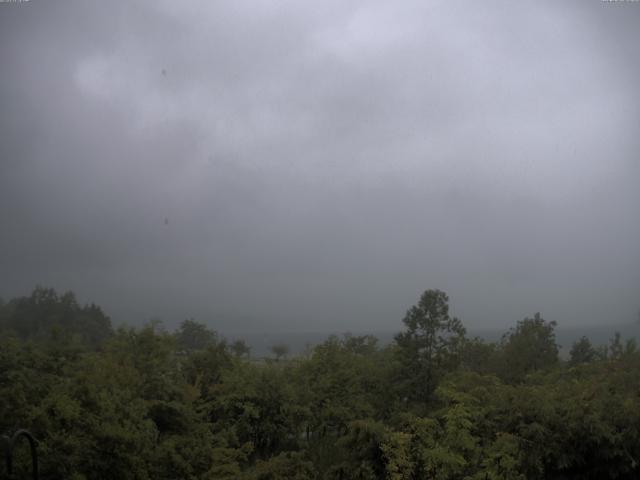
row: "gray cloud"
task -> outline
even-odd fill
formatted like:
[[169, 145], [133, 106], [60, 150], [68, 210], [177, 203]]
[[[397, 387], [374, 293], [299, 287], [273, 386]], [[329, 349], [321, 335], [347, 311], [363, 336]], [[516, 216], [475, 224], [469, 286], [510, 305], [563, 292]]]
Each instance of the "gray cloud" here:
[[449, 292], [455, 312], [470, 326], [504, 326], [537, 310], [565, 325], [630, 321], [640, 304], [639, 137], [640, 122], [638, 5], [600, 2], [403, 2], [181, 2], [33, 2], [0, 5], [0, 272], [0, 295], [25, 294], [36, 282], [75, 290], [82, 299], [100, 302], [116, 320], [139, 321], [158, 315], [171, 323], [191, 315], [226, 330], [285, 329], [396, 329], [404, 311], [425, 288], [439, 287]]

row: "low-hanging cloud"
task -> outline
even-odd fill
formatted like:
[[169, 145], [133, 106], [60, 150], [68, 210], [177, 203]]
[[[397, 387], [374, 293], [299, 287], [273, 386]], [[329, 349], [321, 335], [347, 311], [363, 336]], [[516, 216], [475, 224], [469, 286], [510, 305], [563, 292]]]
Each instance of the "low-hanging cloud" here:
[[157, 315], [172, 323], [191, 315], [223, 330], [267, 330], [396, 329], [404, 311], [425, 288], [444, 288], [451, 296], [455, 313], [471, 326], [504, 326], [538, 310], [563, 325], [631, 321], [640, 304], [639, 146], [640, 100], [637, 89], [640, 5], [602, 2], [297, 2], [293, 1], [225, 2], [32, 2], [0, 5], [0, 229], [0, 295], [25, 294], [36, 282], [75, 290], [83, 300], [100, 302], [115, 320], [142, 321]]

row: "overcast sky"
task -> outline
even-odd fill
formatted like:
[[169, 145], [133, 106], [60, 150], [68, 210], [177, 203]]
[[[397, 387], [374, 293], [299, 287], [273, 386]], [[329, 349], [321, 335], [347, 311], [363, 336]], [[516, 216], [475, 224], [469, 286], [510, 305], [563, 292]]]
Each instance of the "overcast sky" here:
[[81, 302], [98, 302], [115, 321], [141, 322], [157, 316], [170, 325], [190, 316], [226, 331], [305, 330], [399, 330], [404, 313], [426, 288], [441, 288], [449, 294], [453, 311], [469, 328], [506, 327], [537, 311], [564, 326], [633, 322], [640, 305], [640, 2], [577, 1], [316, 1], [35, 1], [0, 4], [0, 297], [28, 294], [37, 283], [75, 292]]

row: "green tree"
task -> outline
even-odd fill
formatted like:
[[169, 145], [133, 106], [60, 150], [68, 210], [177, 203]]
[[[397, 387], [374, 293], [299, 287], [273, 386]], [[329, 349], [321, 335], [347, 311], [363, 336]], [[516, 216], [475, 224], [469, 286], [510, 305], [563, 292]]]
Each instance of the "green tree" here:
[[354, 420], [349, 424], [347, 434], [338, 440], [338, 446], [344, 458], [341, 462], [334, 461], [334, 465], [329, 469], [325, 477], [331, 479], [352, 479], [373, 480], [385, 478], [386, 458], [383, 446], [388, 437], [388, 430], [383, 423], [368, 419], [366, 420]]
[[192, 319], [188, 319], [183, 321], [178, 329], [175, 333], [175, 337], [179, 348], [186, 351], [202, 350], [213, 344], [217, 343], [218, 339], [218, 336], [216, 332], [211, 330], [205, 325]]
[[404, 317], [403, 322], [407, 328], [405, 332], [398, 334], [395, 338], [401, 369], [401, 374], [405, 380], [405, 393], [408, 397], [423, 401], [429, 400], [436, 388], [439, 381], [446, 372], [455, 368], [459, 363], [466, 331], [461, 322], [456, 318], [449, 315], [448, 295], [440, 290], [427, 290], [422, 295], [417, 305], [410, 308]]
[[83, 306], [79, 305], [74, 294], [70, 291], [60, 295], [54, 289], [37, 286], [28, 297], [16, 297], [0, 308], [0, 331], [8, 332], [24, 340], [47, 341], [54, 337], [58, 340], [64, 337], [69, 338], [74, 337], [81, 343], [87, 347], [96, 348], [104, 344], [106, 340], [112, 336], [113, 332], [110, 320], [99, 307], [93, 304]]
[[349, 423], [356, 419], [383, 417], [392, 406], [388, 387], [389, 355], [375, 347], [375, 342], [370, 336], [358, 337], [346, 335], [342, 338], [331, 336], [324, 342], [315, 347], [311, 356], [300, 361], [296, 376], [298, 399], [307, 415], [304, 431], [308, 452], [322, 476], [334, 465], [341, 452], [337, 445], [338, 441], [348, 430]]
[[300, 436], [302, 419], [300, 409], [295, 399], [294, 385], [289, 368], [274, 363], [258, 364], [245, 362], [235, 364], [233, 369], [224, 372], [223, 380], [206, 404], [209, 417], [215, 424], [215, 428], [233, 432], [232, 447], [241, 448], [246, 444], [252, 444], [252, 460], [265, 459], [285, 450], [292, 450], [297, 447]]
[[352, 353], [362, 355], [372, 355], [377, 351], [378, 339], [371, 335], [355, 336], [347, 332], [344, 336], [342, 343], [346, 350]]
[[558, 346], [555, 340], [556, 321], [546, 322], [539, 313], [535, 313], [534, 318], [526, 318], [520, 322], [506, 334], [502, 337], [502, 350], [503, 360], [502, 373], [504, 378], [509, 381], [515, 382], [523, 380], [526, 375], [555, 366], [558, 362]]
[[572, 365], [576, 365], [594, 362], [598, 357], [598, 351], [593, 346], [590, 341], [586, 336], [582, 336], [579, 340], [574, 343], [570, 351], [570, 359], [569, 363]]
[[480, 338], [476, 337], [475, 338], [464, 341], [461, 357], [461, 362], [464, 368], [479, 373], [486, 374], [495, 372], [498, 366], [499, 360], [499, 356], [497, 346], [493, 343], [486, 342]]

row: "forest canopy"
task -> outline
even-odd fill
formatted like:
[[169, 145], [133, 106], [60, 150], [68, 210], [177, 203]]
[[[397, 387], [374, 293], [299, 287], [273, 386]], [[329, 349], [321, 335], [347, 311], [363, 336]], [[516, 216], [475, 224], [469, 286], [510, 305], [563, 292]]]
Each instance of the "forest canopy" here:
[[[586, 336], [575, 340], [567, 360], [560, 357], [555, 337], [556, 322], [546, 320], [538, 313], [519, 321], [495, 343], [468, 336], [462, 321], [450, 315], [448, 296], [440, 290], [427, 290], [406, 313], [393, 342], [384, 346], [373, 336], [332, 336], [301, 355], [292, 355], [286, 344], [274, 344], [270, 358], [255, 358], [244, 340], [230, 342], [204, 324], [188, 318], [172, 333], [153, 321], [141, 327], [113, 327], [108, 316], [96, 305], [79, 305], [73, 293], [38, 287], [30, 295], [0, 303], [0, 434], [27, 427], [38, 440], [42, 478], [47, 479], [426, 479], [565, 479], [638, 478], [640, 451], [640, 354], [634, 340], [615, 336], [606, 347], [593, 346]], [[27, 447], [16, 451], [16, 478], [28, 478]]]

